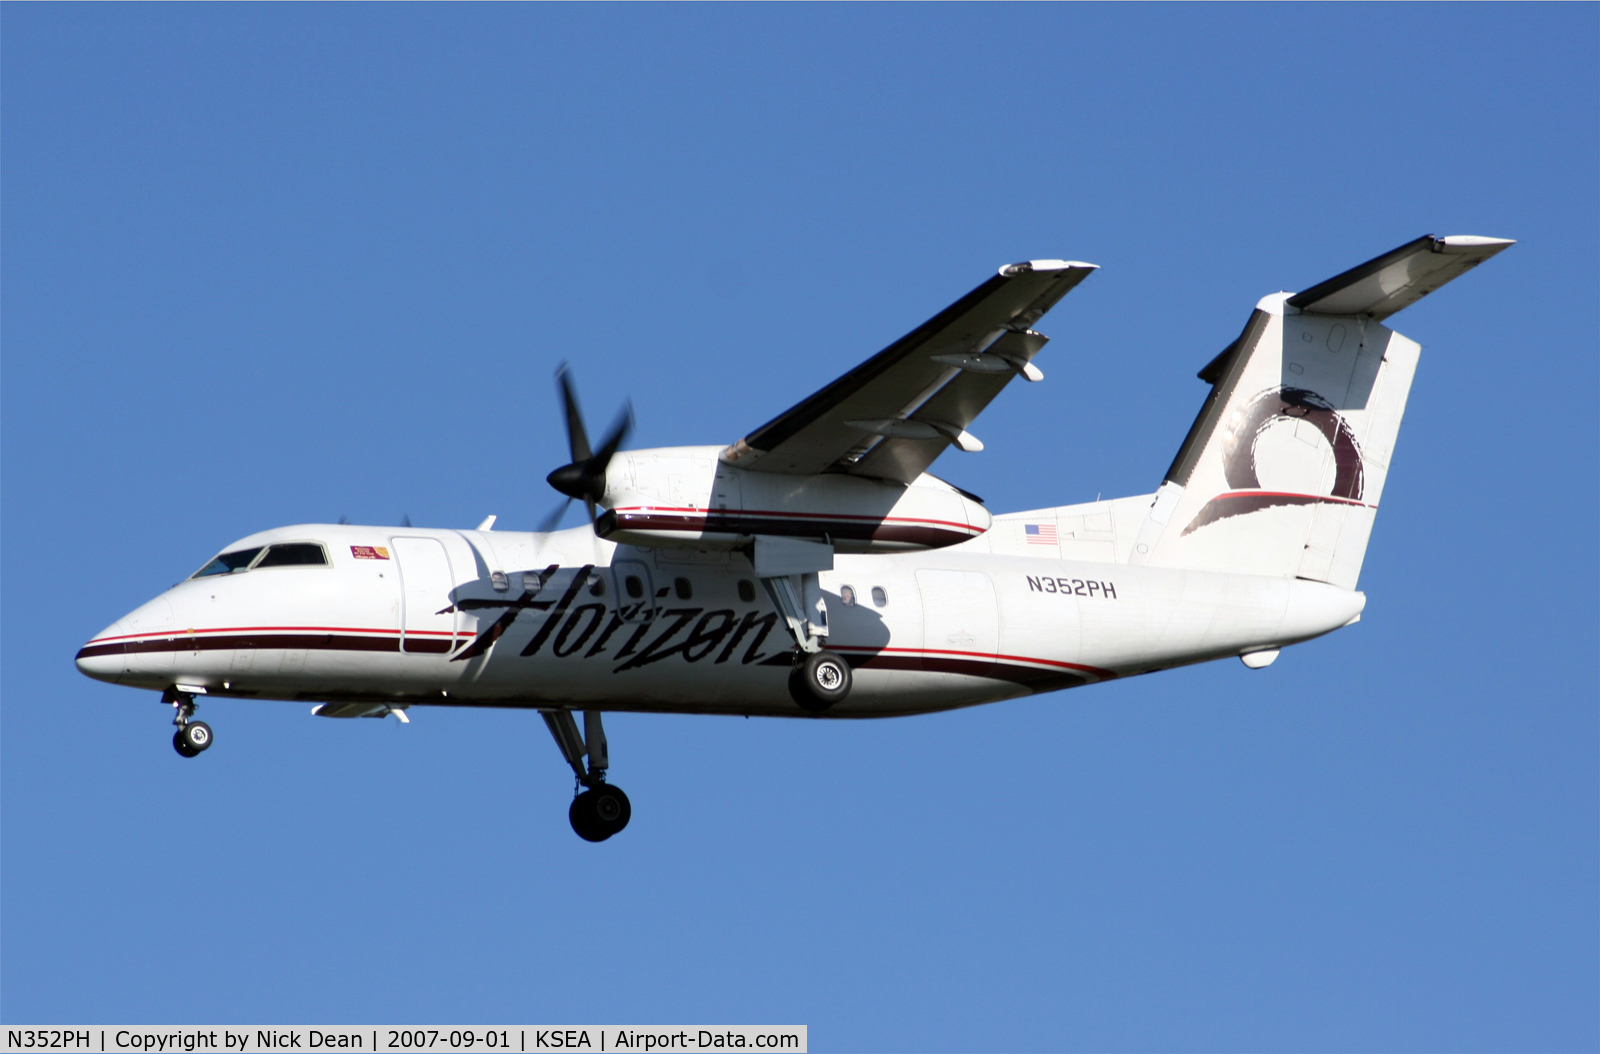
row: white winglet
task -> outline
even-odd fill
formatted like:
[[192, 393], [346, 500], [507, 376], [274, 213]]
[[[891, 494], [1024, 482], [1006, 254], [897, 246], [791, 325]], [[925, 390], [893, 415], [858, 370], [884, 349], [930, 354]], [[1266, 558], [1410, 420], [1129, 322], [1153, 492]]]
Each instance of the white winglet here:
[[484, 519], [477, 527], [476, 530], [486, 532], [492, 530], [493, 526], [497, 519], [497, 515], [491, 514]]

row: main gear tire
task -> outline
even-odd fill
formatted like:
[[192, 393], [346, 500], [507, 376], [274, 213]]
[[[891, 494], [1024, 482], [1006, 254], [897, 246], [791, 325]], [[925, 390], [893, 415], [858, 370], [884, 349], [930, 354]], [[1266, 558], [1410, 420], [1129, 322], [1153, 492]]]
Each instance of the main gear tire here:
[[603, 783], [579, 793], [569, 808], [569, 821], [579, 837], [591, 842], [601, 842], [615, 835], [625, 828], [631, 818], [631, 804], [625, 793], [615, 786]]
[[823, 651], [807, 655], [794, 667], [789, 680], [790, 693], [798, 705], [812, 713], [825, 712], [848, 696], [852, 685], [852, 675], [848, 663], [836, 653]]
[[190, 746], [185, 739], [183, 729], [180, 729], [174, 732], [172, 742], [175, 751], [182, 757], [191, 758], [198, 756], [199, 752]]

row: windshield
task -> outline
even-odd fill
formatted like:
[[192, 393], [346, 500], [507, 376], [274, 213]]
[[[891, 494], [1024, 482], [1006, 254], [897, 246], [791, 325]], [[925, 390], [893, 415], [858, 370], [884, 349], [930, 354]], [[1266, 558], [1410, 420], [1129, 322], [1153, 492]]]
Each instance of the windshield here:
[[259, 547], [250, 549], [222, 553], [191, 577], [195, 578], [230, 573], [246, 568], [262, 549]]
[[321, 545], [314, 543], [289, 543], [273, 545], [269, 548], [265, 557], [256, 565], [257, 569], [272, 567], [317, 565], [326, 566], [328, 561]]

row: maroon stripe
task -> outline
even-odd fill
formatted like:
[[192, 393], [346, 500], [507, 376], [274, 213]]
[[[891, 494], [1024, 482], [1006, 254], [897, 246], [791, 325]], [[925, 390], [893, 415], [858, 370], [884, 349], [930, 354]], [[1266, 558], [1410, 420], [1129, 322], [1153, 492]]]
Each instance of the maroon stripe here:
[[[145, 640], [86, 646], [77, 653], [77, 659], [103, 655], [220, 650], [279, 650], [303, 648], [313, 650], [394, 652], [401, 651], [401, 638], [389, 636], [323, 634], [179, 636], [154, 640]], [[411, 653], [448, 654], [456, 643], [448, 638], [412, 637], [406, 638], [404, 652]]]
[[824, 520], [806, 521], [717, 513], [705, 515], [653, 513], [614, 513], [607, 516], [609, 529], [754, 534], [813, 537], [825, 534], [838, 538], [879, 542], [892, 542], [937, 548], [969, 540], [982, 532], [957, 530], [925, 525]]
[[1188, 535], [1199, 528], [1219, 520], [1275, 507], [1317, 505], [1326, 503], [1343, 505], [1364, 506], [1363, 502], [1332, 495], [1325, 496], [1273, 491], [1226, 492], [1211, 498], [1183, 530], [1181, 535]]
[[930, 655], [880, 655], [844, 655], [846, 661], [854, 668], [953, 673], [968, 676], [1002, 680], [1027, 686], [1035, 692], [1044, 692], [1087, 684], [1089, 679], [1081, 675], [1058, 670], [1049, 670], [974, 659], [962, 659]]
[[[103, 655], [204, 650], [261, 650], [303, 648], [317, 650], [399, 652], [399, 639], [392, 637], [318, 634], [310, 635], [250, 635], [170, 638], [86, 646], [76, 654], [79, 659]], [[1088, 684], [1089, 678], [1073, 673], [990, 661], [930, 655], [878, 655], [845, 654], [844, 658], [854, 668], [951, 673], [1002, 680], [1027, 686], [1037, 693]], [[454, 646], [450, 639], [408, 638], [406, 653], [447, 654]], [[779, 653], [760, 665], [788, 665], [793, 661], [790, 653]]]

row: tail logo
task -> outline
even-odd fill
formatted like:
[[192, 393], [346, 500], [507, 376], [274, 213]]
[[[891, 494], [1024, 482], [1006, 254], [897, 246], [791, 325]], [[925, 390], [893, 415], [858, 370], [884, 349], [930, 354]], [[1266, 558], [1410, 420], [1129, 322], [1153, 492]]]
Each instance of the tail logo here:
[[[1294, 387], [1277, 387], [1258, 394], [1244, 409], [1233, 414], [1222, 426], [1221, 449], [1225, 479], [1230, 490], [1209, 500], [1182, 532], [1184, 536], [1214, 521], [1277, 506], [1304, 505], [1327, 502], [1361, 505], [1364, 482], [1362, 453], [1349, 426], [1331, 403], [1313, 391]], [[1278, 420], [1304, 421], [1319, 429], [1334, 453], [1336, 472], [1331, 494], [1323, 495], [1263, 490], [1260, 483], [1256, 463], [1256, 443], [1265, 431]]]

